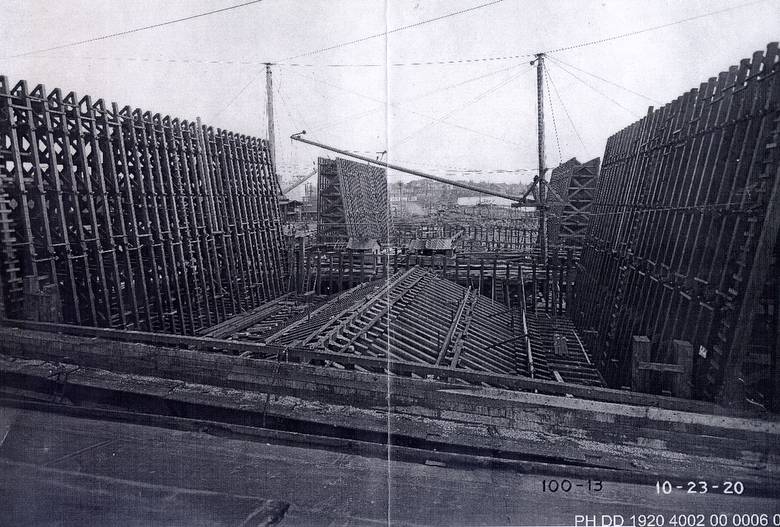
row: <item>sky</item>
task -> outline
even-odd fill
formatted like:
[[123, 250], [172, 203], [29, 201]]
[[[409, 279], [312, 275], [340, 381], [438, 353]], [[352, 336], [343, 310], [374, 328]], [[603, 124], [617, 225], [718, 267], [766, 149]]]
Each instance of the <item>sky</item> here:
[[[389, 162], [447, 177], [500, 182], [530, 182], [537, 164], [536, 68], [530, 64], [534, 53], [568, 47], [730, 8], [724, 12], [636, 35], [547, 54], [545, 83], [546, 163], [551, 167], [574, 156], [581, 161], [602, 156], [608, 137], [645, 115], [649, 106], [660, 107], [780, 37], [780, 1], [718, 0], [504, 0], [472, 10], [492, 0], [269, 0], [178, 23], [49, 51], [40, 50], [240, 4], [242, 0], [83, 0], [64, 2], [45, 0], [0, 0], [0, 71], [12, 84], [21, 79], [44, 85], [186, 119], [201, 118], [205, 124], [267, 138], [265, 62], [272, 62], [277, 164], [283, 180], [313, 170], [318, 156], [332, 154], [288, 139], [291, 134], [305, 129], [309, 139], [375, 157], [384, 151]], [[415, 24], [460, 11], [466, 12], [423, 24]], [[406, 177], [391, 172], [393, 182]], [[380, 36], [340, 46], [375, 34]]]

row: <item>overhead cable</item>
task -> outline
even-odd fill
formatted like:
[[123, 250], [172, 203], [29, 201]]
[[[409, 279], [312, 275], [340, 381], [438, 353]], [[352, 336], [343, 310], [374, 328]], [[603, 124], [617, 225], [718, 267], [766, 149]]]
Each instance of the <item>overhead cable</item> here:
[[566, 106], [549, 71], [549, 68], [545, 68], [545, 72], [562, 107], [580, 143], [585, 150], [588, 150], [573, 120], [570, 115]]
[[[399, 101], [405, 103], [415, 101], [440, 93], [507, 71], [516, 68], [520, 64], [516, 64], [511, 66], [492, 71], [481, 75], [464, 80], [417, 95], [402, 99]], [[386, 109], [386, 104], [376, 108], [349, 115], [334, 121], [327, 122], [312, 129], [306, 129], [310, 131], [319, 131], [354, 119], [358, 119], [377, 112]]]
[[626, 107], [611, 97], [600, 90], [596, 88], [565, 68], [559, 64], [553, 63], [555, 66], [568, 74], [573, 77], [581, 83], [597, 93], [625, 111], [629, 113], [633, 116], [637, 118], [641, 117], [640, 115]]
[[492, 1], [468, 8], [453, 12], [433, 18], [374, 34], [350, 41], [339, 43], [326, 47], [291, 56], [275, 62], [285, 62], [325, 52], [377, 38], [386, 36], [390, 34], [417, 27], [444, 19], [473, 11], [494, 5], [502, 2], [505, 0], [492, 0]]
[[[406, 108], [397, 103], [391, 102], [367, 95], [361, 93], [338, 85], [309, 76], [298, 73], [294, 74], [308, 80], [326, 85], [355, 95], [362, 98], [384, 104], [388, 106], [396, 108], [402, 111], [422, 117], [428, 120], [437, 120], [432, 116], [412, 110]], [[441, 123], [499, 141], [508, 144], [515, 146], [522, 146], [521, 144], [506, 140], [506, 139], [473, 129], [445, 120]]]
[[458, 112], [478, 102], [516, 79], [529, 70], [531, 66], [505, 80], [498, 84], [491, 87], [465, 103], [413, 132], [399, 141], [391, 145], [391, 148], [395, 148], [407, 142], [414, 137], [434, 125], [443, 122]]
[[108, 34], [77, 41], [74, 41], [59, 45], [37, 50], [33, 50], [21, 53], [2, 58], [14, 58], [19, 57], [81, 45], [127, 35], [191, 20], [259, 3], [264, 0], [251, 0], [242, 3], [226, 7], [180, 18], [149, 25], [138, 27], [123, 31]]
[[551, 98], [550, 88], [547, 76], [545, 76], [545, 83], [547, 86], [547, 96], [549, 104], [553, 125], [554, 132], [556, 140], [557, 148], [559, 156], [559, 164], [562, 163], [562, 155], [559, 136], [555, 114], [554, 110], [552, 96]]
[[[264, 66], [268, 64], [279, 67], [326, 68], [358, 68], [362, 67], [375, 68], [439, 65], [477, 64], [482, 63], [504, 61], [531, 57], [535, 54], [524, 54], [456, 59], [378, 63], [315, 63], [275, 62], [271, 59], [240, 60], [155, 57], [99, 56], [83, 55], [48, 54], [37, 57], [27, 57], [42, 59], [57, 59], [93, 61], [114, 61], [171, 64], [201, 65], [208, 66], [218, 65], [241, 66]], [[15, 57], [4, 57], [4, 59], [22, 57], [18, 56]]]
[[709, 12], [663, 24], [599, 39], [548, 50], [544, 51], [545, 54], [556, 53], [564, 51], [586, 47], [633, 36], [665, 28], [719, 14], [735, 10], [752, 5], [769, 1], [767, 0], [756, 0], [716, 11]]
[[661, 104], [661, 101], [659, 101], [628, 88], [620, 85], [614, 82], [599, 76], [593, 73], [570, 64], [563, 61], [554, 56], [549, 56], [550, 59], [560, 64], [588, 75], [627, 92], [645, 99], [655, 104]]

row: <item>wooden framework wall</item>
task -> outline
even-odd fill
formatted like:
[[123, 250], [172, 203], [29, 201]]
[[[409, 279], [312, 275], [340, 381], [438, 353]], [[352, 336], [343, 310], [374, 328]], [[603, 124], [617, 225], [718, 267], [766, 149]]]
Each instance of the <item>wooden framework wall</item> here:
[[[760, 302], [769, 302], [766, 311], [776, 319], [778, 291], [765, 295], [780, 219], [778, 159], [780, 81], [777, 43], [770, 43], [765, 52], [759, 51], [656, 111], [650, 108], [646, 117], [608, 139], [598, 186], [598, 193], [578, 271], [573, 315], [579, 328], [592, 335], [588, 347], [594, 351], [597, 364], [611, 386], [629, 386], [632, 335], [647, 335], [660, 350], [673, 339], [689, 340], [695, 348], [694, 395], [730, 403], [741, 399], [742, 365], [755, 359], [748, 355]], [[772, 374], [777, 379], [776, 336], [759, 345], [764, 360], [775, 368]]]
[[40, 84], [30, 92], [24, 80], [11, 87], [6, 78], [0, 76], [0, 253], [4, 307], [8, 316], [22, 316], [25, 300], [24, 282], [31, 283], [33, 292], [56, 286], [64, 322], [82, 325], [190, 334], [281, 295], [282, 241], [278, 201], [266, 141], [136, 109], [55, 90], [49, 92]]
[[[543, 318], [534, 316], [526, 320], [525, 294], [520, 294], [514, 308], [510, 309], [505, 305], [479, 293], [476, 287], [460, 285], [418, 265], [385, 277], [363, 283], [336, 296], [313, 309], [298, 312], [283, 322], [273, 319], [284, 307], [274, 311], [269, 307], [267, 320], [260, 313], [242, 326], [234, 326], [231, 339], [253, 341], [289, 346], [312, 346], [321, 351], [421, 364], [452, 369], [461, 369], [601, 386], [601, 380], [569, 323], [567, 329], [546, 327]], [[570, 352], [555, 353], [551, 342], [556, 331], [571, 342]]]
[[519, 252], [532, 252], [538, 249], [538, 226], [534, 212], [532, 217], [505, 221], [498, 224], [487, 222], [460, 223], [456, 220], [451, 221], [440, 220], [435, 223], [419, 223], [393, 222], [390, 231], [390, 242], [397, 247], [408, 246], [412, 240], [438, 238], [453, 238], [455, 246], [459, 252], [500, 252], [504, 253]]
[[330, 243], [345, 241], [349, 238], [372, 239], [383, 241], [388, 239], [389, 221], [386, 176], [386, 169], [340, 158], [334, 160], [319, 158], [318, 163], [319, 178], [318, 183], [319, 192], [318, 205], [318, 235], [321, 242]]
[[553, 251], [547, 265], [542, 265], [538, 255], [530, 254], [486, 253], [455, 254], [448, 256], [444, 254], [410, 254], [397, 251], [375, 254], [359, 251], [322, 250], [318, 248], [305, 254], [296, 270], [299, 292], [312, 291], [316, 294], [328, 295], [340, 292], [359, 284], [385, 278], [392, 273], [418, 266], [435, 271], [439, 276], [464, 286], [470, 286], [496, 303], [515, 306], [521, 297], [520, 288], [523, 281], [528, 297], [528, 310], [541, 316], [562, 316], [569, 311], [572, 300], [576, 260], [574, 250], [570, 248], [565, 251]]
[[342, 241], [346, 241], [348, 237], [346, 223], [346, 219], [337, 164], [334, 159], [318, 158], [318, 196], [317, 207], [318, 229], [318, 238], [324, 243]]
[[547, 232], [548, 238], [548, 245], [553, 246], [561, 245], [575, 247], [582, 247], [586, 235], [590, 213], [596, 194], [600, 159], [596, 158], [581, 164], [575, 157], [553, 169], [549, 186], [552, 191], [548, 199], [549, 203], [548, 226]]
[[385, 169], [363, 163], [337, 158], [337, 166], [339, 174], [348, 234], [352, 238], [374, 239], [384, 243], [388, 238], [389, 224], [387, 186], [387, 175]]

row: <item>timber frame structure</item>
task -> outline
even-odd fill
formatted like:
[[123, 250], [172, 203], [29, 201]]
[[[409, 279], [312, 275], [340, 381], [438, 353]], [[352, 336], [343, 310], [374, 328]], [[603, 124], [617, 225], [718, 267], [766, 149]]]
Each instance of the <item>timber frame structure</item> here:
[[341, 180], [336, 161], [324, 158], [318, 158], [318, 188], [317, 211], [318, 222], [317, 231], [319, 238], [324, 241], [346, 241], [348, 237], [346, 221], [346, 216], [341, 188]]
[[582, 247], [587, 231], [591, 211], [596, 195], [600, 159], [596, 158], [581, 164], [576, 158], [572, 158], [552, 170], [549, 186], [552, 191], [548, 199], [549, 210], [547, 232], [549, 246], [563, 246]]
[[[5, 77], [0, 77], [0, 278], [5, 316], [55, 320], [82, 325], [190, 334], [279, 296], [282, 292], [282, 238], [276, 186], [266, 141], [136, 109], [55, 90], [48, 92], [42, 84], [29, 91], [25, 80], [11, 86]], [[48, 301], [46, 309], [33, 312], [44, 296]]]
[[625, 386], [629, 384], [631, 336], [646, 335], [655, 349], [653, 359], [660, 360], [673, 339], [683, 339], [694, 345], [694, 395], [732, 405], [744, 400], [744, 390], [768, 406], [780, 409], [780, 368], [778, 336], [777, 238], [780, 225], [780, 59], [777, 43], [770, 43], [765, 52], [759, 51], [656, 111], [650, 108], [646, 117], [608, 139], [598, 186], [598, 193], [578, 271], [573, 316], [579, 328], [591, 334], [588, 347], [594, 351], [597, 364], [611, 386]]
[[318, 158], [318, 177], [319, 194], [318, 203], [318, 234], [322, 242], [329, 243], [344, 241], [351, 238], [363, 240], [370, 239], [384, 241], [388, 238], [389, 226], [386, 169], [341, 158], [334, 159]]

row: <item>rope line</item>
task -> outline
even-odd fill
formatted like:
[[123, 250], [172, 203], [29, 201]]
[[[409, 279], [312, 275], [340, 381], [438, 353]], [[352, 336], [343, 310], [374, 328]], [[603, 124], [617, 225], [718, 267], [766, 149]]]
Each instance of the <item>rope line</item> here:
[[[347, 88], [305, 75], [298, 73], [294, 74], [310, 81], [321, 83], [346, 92], [351, 93], [359, 97], [393, 107], [405, 112], [425, 118], [427, 120], [435, 120], [435, 117], [412, 110], [406, 108], [397, 103], [390, 102], [366, 95]], [[521, 144], [509, 141], [503, 138], [496, 136], [454, 123], [445, 120], [441, 123], [464, 130], [475, 134], [493, 139], [497, 141], [515, 146], [522, 146]]]
[[407, 142], [420, 133], [428, 129], [432, 126], [440, 123], [462, 110], [476, 103], [503, 87], [507, 85], [528, 71], [530, 67], [493, 86], [462, 105], [452, 110], [435, 120], [430, 122], [389, 147], [389, 148], [395, 148]]
[[236, 100], [256, 81], [260, 78], [260, 74], [251, 78], [228, 102], [223, 108], [214, 114], [209, 120], [215, 119], [225, 112], [228, 108], [229, 109]]
[[556, 53], [586, 47], [633, 36], [665, 28], [695, 20], [731, 11], [760, 3], [766, 2], [768, 0], [757, 0], [735, 6], [690, 17], [655, 26], [650, 27], [630, 32], [615, 35], [608, 37], [544, 51], [545, 54]]
[[85, 44], [109, 39], [170, 25], [211, 15], [232, 10], [262, 2], [264, 0], [251, 0], [243, 3], [184, 17], [145, 26], [138, 27], [127, 30], [67, 43], [42, 49], [29, 51], [9, 56], [2, 58], [16, 58], [43, 52], [56, 50]]
[[547, 96], [549, 104], [553, 125], [556, 141], [559, 158], [559, 164], [562, 164], [562, 155], [561, 148], [555, 115], [549, 82], [548, 81], [547, 68], [544, 69], [545, 84], [547, 87]]
[[647, 96], [609, 80], [565, 62], [551, 55], [550, 59], [560, 64], [588, 75], [620, 89], [647, 100], [655, 104], [664, 104], [660, 101]]
[[284, 62], [325, 52], [384, 36], [405, 30], [417, 27], [451, 17], [470, 12], [497, 4], [505, 0], [492, 0], [492, 1], [468, 8], [453, 12], [430, 19], [425, 20], [390, 30], [363, 37], [350, 41], [341, 43], [299, 54], [282, 59], [277, 62]]
[[573, 77], [581, 83], [610, 101], [617, 106], [629, 113], [636, 118], [640, 118], [642, 116], [624, 106], [620, 103], [600, 90], [594, 87], [593, 86], [565, 68], [561, 64], [554, 63], [556, 67], [557, 67], [568, 74]]
[[[519, 65], [512, 65], [512, 66], [489, 72], [479, 76], [471, 78], [440, 88], [400, 100], [399, 102], [411, 102], [452, 89], [516, 68]], [[376, 108], [363, 111], [338, 119], [334, 121], [327, 122], [312, 129], [307, 128], [308, 132], [319, 131], [350, 121], [362, 118], [366, 116], [377, 112], [387, 108], [384, 104]]]
[[549, 72], [549, 68], [545, 68], [545, 72], [562, 107], [580, 143], [585, 150], [589, 150], [585, 144], [584, 141], [568, 111], [568, 110], [558, 90], [553, 78]]
[[[209, 66], [215, 65], [260, 66], [270, 65], [280, 67], [323, 68], [357, 68], [361, 67], [376, 68], [414, 66], [441, 65], [474, 64], [520, 59], [534, 56], [534, 54], [526, 54], [460, 59], [453, 59], [405, 62], [379, 63], [305, 63], [275, 62], [270, 59], [245, 60], [213, 59], [209, 60], [190, 58], [182, 59], [163, 57], [125, 57], [80, 55], [49, 54], [30, 58], [47, 59], [72, 59], [90, 61], [108, 61], [141, 62], [202, 65]], [[19, 58], [15, 57], [4, 57], [2, 59]]]

